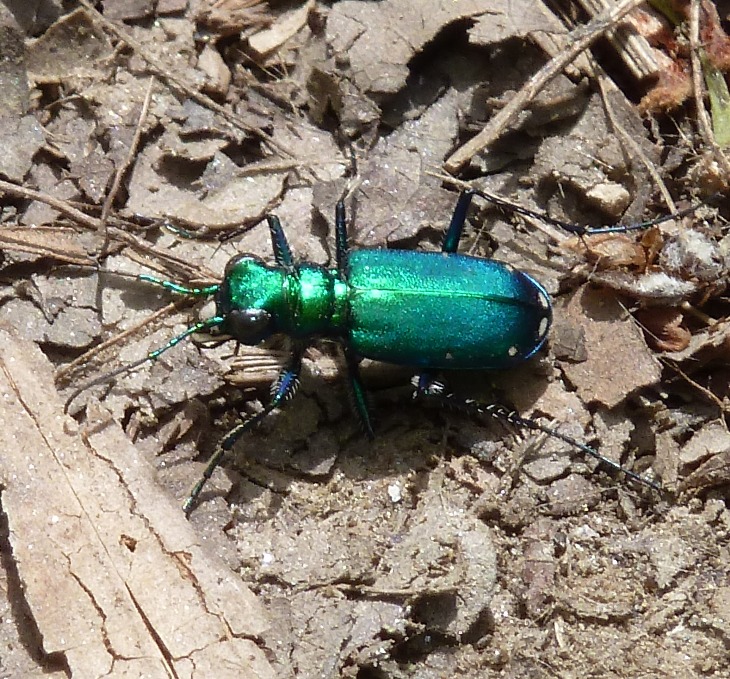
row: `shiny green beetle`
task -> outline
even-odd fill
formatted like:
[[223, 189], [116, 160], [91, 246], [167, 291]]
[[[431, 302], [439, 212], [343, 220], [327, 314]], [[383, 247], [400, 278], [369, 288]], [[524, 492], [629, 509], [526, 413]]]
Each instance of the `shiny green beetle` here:
[[[337, 202], [335, 219], [336, 268], [330, 268], [309, 262], [296, 262], [277, 216], [267, 217], [275, 259], [273, 266], [249, 253], [230, 259], [220, 284], [194, 289], [145, 275], [139, 278], [177, 293], [201, 297], [214, 296], [216, 315], [196, 324], [144, 358], [99, 379], [107, 379], [156, 358], [188, 336], [200, 331], [214, 329], [245, 345], [255, 345], [277, 333], [292, 338], [291, 358], [272, 387], [272, 398], [263, 410], [238, 424], [220, 442], [202, 475], [182, 507], [187, 515], [192, 510], [204, 486], [224, 456], [244, 434], [295, 393], [304, 350], [314, 340], [324, 337], [338, 340], [343, 347], [355, 409], [369, 437], [373, 433], [358, 366], [361, 357], [412, 367], [421, 373], [415, 384], [419, 395], [468, 412], [494, 417], [515, 425], [544, 432], [566, 442], [643, 484], [658, 490], [659, 486], [618, 465], [584, 444], [496, 404], [483, 404], [459, 398], [429, 374], [440, 369], [509, 369], [533, 356], [544, 345], [552, 321], [552, 306], [546, 290], [529, 275], [496, 261], [456, 253], [472, 198], [477, 194], [501, 205], [495, 198], [469, 189], [460, 195], [440, 252], [369, 249], [349, 251], [344, 201]], [[632, 227], [606, 227], [589, 232], [624, 231]], [[560, 226], [586, 234], [589, 230], [558, 222]]]

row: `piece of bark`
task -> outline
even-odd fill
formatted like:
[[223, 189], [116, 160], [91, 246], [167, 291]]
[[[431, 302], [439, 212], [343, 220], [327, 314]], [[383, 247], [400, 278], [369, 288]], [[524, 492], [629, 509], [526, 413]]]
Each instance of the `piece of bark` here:
[[2, 507], [7, 517], [11, 554], [26, 603], [42, 639], [41, 653], [63, 658], [73, 676], [222, 677], [271, 677], [275, 676], [261, 648], [260, 638], [268, 623], [253, 594], [216, 558], [205, 552], [180, 509], [155, 482], [155, 471], [128, 440], [119, 426], [97, 409], [93, 423], [83, 430], [66, 414], [55, 389], [50, 364], [35, 345], [19, 340], [7, 329], [0, 329], [0, 384], [2, 408], [0, 434], [0, 480], [2, 484]]

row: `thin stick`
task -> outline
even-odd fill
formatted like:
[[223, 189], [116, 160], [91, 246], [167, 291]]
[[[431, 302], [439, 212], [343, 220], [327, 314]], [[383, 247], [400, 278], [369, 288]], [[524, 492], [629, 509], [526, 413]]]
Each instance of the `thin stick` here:
[[535, 74], [531, 77], [507, 105], [492, 118], [482, 131], [459, 149], [446, 160], [444, 166], [447, 172], [455, 173], [475, 155], [495, 141], [518, 114], [549, 82], [562, 72], [564, 68], [601, 36], [616, 25], [622, 18], [640, 4], [644, 0], [623, 0], [618, 5], [608, 8], [595, 17], [590, 23], [573, 31], [573, 44], [561, 54], [557, 55]]
[[96, 10], [88, 0], [78, 0], [92, 19], [133, 49], [136, 54], [146, 61], [149, 69], [159, 77], [172, 85], [184, 94], [200, 104], [216, 112], [241, 129], [260, 139], [271, 148], [276, 150], [288, 157], [295, 158], [296, 154], [284, 145], [274, 139], [262, 130], [250, 125], [241, 117], [190, 86], [167, 69], [155, 58], [148, 54], [145, 47]]
[[72, 372], [79, 366], [89, 362], [92, 358], [137, 332], [142, 328], [160, 319], [170, 315], [173, 312], [181, 305], [181, 300], [177, 300], [160, 309], [133, 326], [117, 334], [105, 341], [95, 346], [68, 364], [56, 371], [55, 378], [57, 382], [65, 379], [68, 374]]
[[68, 202], [47, 194], [12, 183], [0, 179], [0, 192], [4, 192], [19, 197], [45, 203], [76, 222], [92, 230], [98, 230], [100, 225], [100, 221], [71, 206]]
[[[128, 245], [139, 252], [146, 254], [167, 262], [186, 274], [190, 278], [217, 280], [217, 277], [212, 272], [193, 265], [188, 261], [170, 254], [166, 251], [158, 249], [138, 237], [119, 227], [107, 226], [108, 233], [114, 240]], [[90, 216], [79, 210], [67, 202], [45, 193], [8, 182], [0, 179], [0, 191], [29, 200], [35, 200], [49, 205], [80, 225], [96, 232], [101, 231], [101, 220]]]
[[135, 131], [126, 156], [123, 162], [116, 170], [112, 184], [103, 204], [100, 217], [100, 227], [104, 232], [104, 240], [100, 252], [102, 257], [107, 253], [109, 244], [109, 235], [106, 229], [107, 221], [118, 192], [121, 186], [122, 179], [135, 158], [136, 152], [141, 136], [143, 124], [148, 112], [153, 88], [155, 81], [155, 77], [151, 75], [136, 126]]

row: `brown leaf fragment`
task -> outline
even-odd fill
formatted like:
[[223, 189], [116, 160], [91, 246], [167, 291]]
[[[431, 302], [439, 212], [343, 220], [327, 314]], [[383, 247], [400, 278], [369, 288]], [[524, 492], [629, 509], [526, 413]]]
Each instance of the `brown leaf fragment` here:
[[547, 10], [543, 3], [532, 0], [497, 0], [489, 3], [489, 10], [477, 18], [474, 26], [469, 32], [470, 42], [474, 44], [489, 46], [514, 38], [525, 38], [539, 32], [568, 33], [556, 16]]
[[327, 21], [327, 40], [335, 54], [348, 59], [353, 80], [362, 91], [380, 94], [395, 93], [404, 86], [409, 74], [409, 62], [420, 50], [440, 32], [453, 22], [485, 14], [490, 10], [481, 2], [474, 0], [462, 0], [458, 3], [444, 0], [426, 4], [417, 0], [390, 0], [374, 3], [345, 0], [334, 5]]
[[3, 151], [0, 155], [0, 175], [14, 181], [21, 182], [30, 168], [33, 157], [42, 146], [45, 139], [42, 129], [34, 115], [23, 115], [30, 109], [29, 87], [26, 69], [23, 35], [5, 8], [0, 6], [0, 93], [0, 147]]
[[282, 14], [267, 28], [256, 33], [249, 38], [249, 46], [259, 58], [263, 58], [279, 49], [284, 43], [306, 26], [309, 13], [315, 6], [314, 0], [309, 0], [303, 5]]
[[252, 26], [269, 24], [274, 18], [268, 11], [266, 4], [263, 0], [204, 0], [199, 5], [195, 18], [199, 26], [221, 36], [226, 36], [238, 33]]
[[636, 318], [646, 331], [647, 342], [657, 351], [675, 352], [684, 350], [688, 347], [692, 336], [690, 331], [684, 324], [684, 314], [677, 308], [651, 307], [653, 308], [641, 309], [636, 312]]
[[604, 234], [593, 236], [589, 239], [579, 238], [574, 238], [565, 242], [562, 246], [577, 253], [584, 253], [588, 260], [594, 262], [602, 268], [613, 269], [623, 267], [630, 267], [643, 268], [646, 264], [646, 257], [644, 249], [634, 238], [621, 234]]
[[22, 116], [29, 109], [29, 89], [26, 71], [24, 48], [24, 37], [22, 32], [6, 7], [0, 5], [0, 90], [3, 96], [0, 100], [0, 117]]
[[45, 141], [41, 127], [34, 116], [30, 115], [19, 118], [0, 116], [0, 147], [3, 151], [0, 155], [0, 175], [8, 178], [13, 181], [22, 182], [30, 169], [33, 157], [38, 150], [42, 147]]
[[[256, 176], [245, 176], [239, 171], [230, 172], [219, 178], [219, 183], [205, 192], [202, 198], [200, 189], [192, 182], [183, 179], [183, 174], [167, 176], [159, 173], [157, 167], [167, 152], [160, 145], [147, 147], [138, 157], [130, 178], [128, 210], [151, 217], [161, 217], [192, 225], [200, 225], [212, 230], [244, 223], [253, 219], [260, 219], [281, 191], [285, 178], [284, 174], [267, 173]], [[220, 142], [194, 144], [188, 150], [193, 154], [209, 155], [213, 158], [210, 162], [211, 167], [215, 165], [215, 146]], [[212, 183], [214, 177], [208, 177], [207, 181]]]
[[[476, 45], [491, 46], [513, 38], [529, 39], [537, 45], [547, 54], [552, 57], [565, 49], [569, 39], [568, 30], [555, 14], [548, 9], [543, 2], [533, 2], [533, 0], [499, 0], [490, 3], [488, 14], [478, 18], [474, 26], [469, 32], [470, 42]], [[565, 73], [572, 78], [576, 78], [591, 71], [590, 63], [587, 57], [581, 53], [572, 64], [566, 66]]]
[[713, 456], [679, 484], [679, 490], [684, 491], [691, 489], [704, 489], [727, 485], [730, 481], [730, 449]]
[[730, 355], [730, 321], [724, 319], [692, 335], [689, 345], [684, 349], [672, 356], [672, 359], [679, 362], [684, 361], [690, 361], [697, 367], [703, 365], [709, 361], [726, 361]]
[[153, 468], [130, 443], [120, 428], [98, 409], [92, 428], [81, 434], [75, 422], [63, 414], [63, 406], [54, 389], [50, 365], [34, 345], [19, 340], [7, 330], [0, 330], [0, 383], [3, 426], [0, 430], [2, 497], [12, 554], [27, 606], [43, 642], [39, 653], [62, 655], [74, 677], [120, 676], [275, 677], [256, 641], [267, 625], [253, 595], [215, 558], [204, 550], [180, 510], [157, 485]]
[[27, 66], [32, 78], [37, 82], [55, 83], [71, 75], [95, 74], [99, 62], [111, 56], [114, 50], [109, 39], [89, 18], [82, 7], [61, 18], [39, 38], [29, 42], [27, 49]]
[[100, 142], [96, 121], [80, 117], [77, 110], [63, 111], [46, 125], [46, 130], [54, 152], [64, 155], [69, 164], [70, 176], [76, 178], [78, 184], [91, 200], [97, 203], [102, 202], [115, 169], [113, 158]]
[[576, 388], [585, 403], [598, 402], [609, 408], [616, 406], [634, 391], [657, 383], [661, 376], [661, 368], [657, 360], [649, 350], [640, 330], [627, 317], [626, 311], [610, 292], [585, 287], [572, 297], [564, 309], [566, 316], [584, 332], [587, 359], [579, 363], [563, 363], [563, 369], [568, 379]]
[[198, 68], [202, 70], [206, 76], [205, 91], [213, 95], [225, 96], [230, 85], [231, 79], [231, 74], [230, 70], [225, 63], [219, 51], [213, 46], [209, 44], [205, 46], [198, 59]]
[[[58, 169], [48, 164], [37, 163], [32, 165], [24, 183], [31, 186], [35, 186], [46, 197], [65, 202], [78, 201], [81, 197], [79, 189], [71, 179], [62, 177]], [[21, 223], [34, 226], [54, 224], [60, 215], [59, 210], [51, 205], [49, 201], [38, 199], [32, 202], [24, 212], [20, 219]]]
[[360, 132], [369, 128], [379, 121], [381, 113], [380, 109], [374, 101], [359, 90], [353, 83], [334, 74], [330, 68], [315, 65], [307, 82], [310, 116], [321, 125], [331, 111], [335, 113], [340, 121], [340, 125], [347, 136], [354, 137]]
[[715, 421], [707, 424], [694, 434], [682, 449], [680, 455], [680, 461], [684, 466], [694, 465], [706, 461], [714, 456], [730, 451], [730, 433], [722, 423]]

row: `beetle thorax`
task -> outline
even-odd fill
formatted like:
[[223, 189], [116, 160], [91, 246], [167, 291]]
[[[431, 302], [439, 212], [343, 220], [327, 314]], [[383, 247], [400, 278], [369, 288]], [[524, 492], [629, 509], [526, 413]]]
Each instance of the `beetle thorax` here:
[[[226, 319], [220, 330], [247, 344], [255, 344], [274, 333], [283, 333], [296, 338], [336, 333], [341, 320], [342, 296], [342, 284], [336, 272], [312, 263], [299, 264], [289, 268], [267, 264], [255, 256], [243, 255], [232, 260], [227, 267], [225, 275], [216, 298], [217, 314]], [[254, 332], [250, 327], [251, 323], [257, 325]]]

